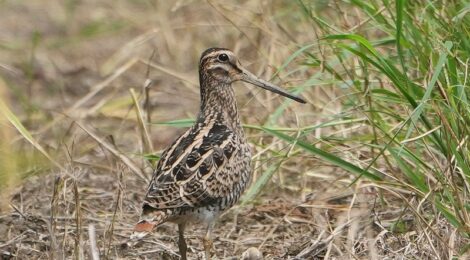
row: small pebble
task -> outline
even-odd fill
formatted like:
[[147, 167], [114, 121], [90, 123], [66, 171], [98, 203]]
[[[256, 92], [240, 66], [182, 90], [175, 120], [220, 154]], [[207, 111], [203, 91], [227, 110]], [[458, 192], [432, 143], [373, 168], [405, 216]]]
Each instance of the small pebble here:
[[261, 260], [263, 259], [263, 255], [262, 254], [258, 249], [254, 247], [249, 247], [242, 255], [241, 260]]

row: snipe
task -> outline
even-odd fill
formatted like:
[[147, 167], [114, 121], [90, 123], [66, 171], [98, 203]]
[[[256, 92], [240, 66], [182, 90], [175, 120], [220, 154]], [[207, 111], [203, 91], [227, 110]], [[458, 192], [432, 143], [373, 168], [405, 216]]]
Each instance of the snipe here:
[[136, 225], [131, 239], [139, 239], [150, 232], [158, 225], [164, 222], [169, 221], [177, 223], [179, 231], [179, 248], [182, 259], [186, 259], [187, 246], [184, 237], [184, 228], [191, 220], [206, 223], [207, 231], [203, 241], [206, 259], [210, 259], [210, 251], [212, 246], [211, 233], [215, 220], [222, 212], [235, 204], [249, 183], [251, 178], [252, 170], [250, 164], [251, 152], [239, 119], [236, 100], [231, 83], [235, 81], [244, 81], [300, 102], [305, 103], [303, 99], [288, 93], [279, 87], [257, 77], [243, 68], [234, 53], [229, 50], [221, 48], [211, 48], [203, 52], [199, 64], [200, 91], [201, 97], [200, 110], [196, 123], [165, 150], [158, 164], [148, 188], [147, 194], [143, 203], [142, 214], [139, 221]]

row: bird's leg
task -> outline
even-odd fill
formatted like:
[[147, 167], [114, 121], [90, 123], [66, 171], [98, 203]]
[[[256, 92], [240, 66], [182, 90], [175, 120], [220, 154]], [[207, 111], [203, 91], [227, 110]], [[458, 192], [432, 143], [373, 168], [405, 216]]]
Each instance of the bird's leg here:
[[214, 222], [209, 222], [207, 228], [206, 233], [203, 239], [203, 241], [205, 252], [205, 258], [206, 260], [210, 260], [211, 258], [211, 251], [213, 244], [211, 236], [211, 234], [214, 224]]
[[179, 240], [178, 239], [179, 252], [181, 256], [181, 260], [187, 260], [187, 246], [184, 235], [185, 224], [178, 224]]

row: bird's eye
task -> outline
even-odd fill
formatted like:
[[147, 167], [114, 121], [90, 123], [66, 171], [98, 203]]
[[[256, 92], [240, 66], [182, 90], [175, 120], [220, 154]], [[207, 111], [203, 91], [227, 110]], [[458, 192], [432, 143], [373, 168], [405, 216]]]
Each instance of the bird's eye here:
[[218, 60], [224, 62], [228, 61], [229, 58], [227, 54], [221, 54], [218, 56]]

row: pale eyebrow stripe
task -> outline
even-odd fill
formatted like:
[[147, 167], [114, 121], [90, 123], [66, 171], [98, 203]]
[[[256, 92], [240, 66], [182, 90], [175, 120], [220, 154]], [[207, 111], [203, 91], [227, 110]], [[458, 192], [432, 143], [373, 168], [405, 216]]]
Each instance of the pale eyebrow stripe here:
[[[205, 56], [201, 59], [200, 64], [203, 64], [207, 59], [218, 56], [218, 55], [223, 53], [227, 53], [227, 50], [220, 50], [213, 52]], [[232, 56], [230, 53], [227, 55]]]

